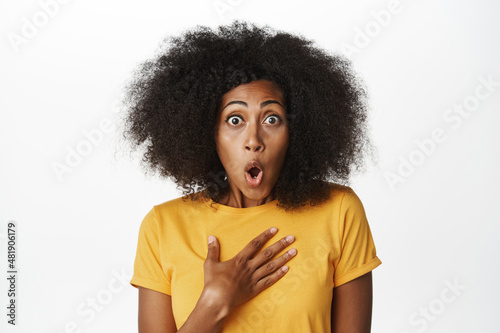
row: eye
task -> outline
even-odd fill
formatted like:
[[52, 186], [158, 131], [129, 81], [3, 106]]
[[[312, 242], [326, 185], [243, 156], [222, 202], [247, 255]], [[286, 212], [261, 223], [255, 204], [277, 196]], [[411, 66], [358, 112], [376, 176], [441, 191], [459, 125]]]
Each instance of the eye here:
[[273, 114], [266, 118], [266, 120], [270, 119], [272, 121], [270, 122], [268, 123], [272, 125], [279, 123], [278, 122], [282, 121], [281, 117], [275, 114]]
[[240, 124], [240, 120], [242, 120], [241, 116], [233, 115], [226, 118], [225, 122], [229, 122], [232, 125], [238, 125]]

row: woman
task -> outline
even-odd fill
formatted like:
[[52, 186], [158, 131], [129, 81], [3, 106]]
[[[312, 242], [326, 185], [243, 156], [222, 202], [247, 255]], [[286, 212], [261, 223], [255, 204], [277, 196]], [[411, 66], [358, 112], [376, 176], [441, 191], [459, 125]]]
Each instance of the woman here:
[[370, 332], [372, 297], [371, 270], [380, 265], [362, 203], [351, 188], [340, 184], [347, 181], [352, 169], [363, 165], [362, 158], [367, 149], [365, 92], [345, 59], [327, 54], [302, 37], [238, 22], [215, 31], [201, 26], [171, 40], [155, 59], [145, 62], [128, 89], [127, 136], [135, 146], [144, 146], [146, 150], [143, 160], [150, 169], [174, 180], [185, 196], [154, 206], [141, 223], [132, 286], [139, 288], [139, 329], [141, 333], [172, 332]]

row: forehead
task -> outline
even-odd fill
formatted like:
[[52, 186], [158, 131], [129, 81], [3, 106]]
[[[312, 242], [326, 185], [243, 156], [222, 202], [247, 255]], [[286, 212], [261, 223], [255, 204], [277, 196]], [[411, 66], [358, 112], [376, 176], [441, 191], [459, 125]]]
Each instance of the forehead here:
[[284, 97], [282, 92], [280, 88], [274, 83], [270, 81], [264, 80], [259, 80], [257, 81], [253, 81], [249, 83], [242, 84], [232, 89], [223, 95], [222, 100], [221, 107], [224, 107], [226, 103], [235, 100], [242, 100], [242, 101], [255, 99], [256, 100], [263, 100], [272, 99], [278, 101], [284, 105]]

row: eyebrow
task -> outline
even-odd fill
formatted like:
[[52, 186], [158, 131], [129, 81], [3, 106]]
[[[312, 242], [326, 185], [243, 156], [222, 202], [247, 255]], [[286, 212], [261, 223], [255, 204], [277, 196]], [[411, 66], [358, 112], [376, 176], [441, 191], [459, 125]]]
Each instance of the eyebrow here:
[[[286, 108], [279, 102], [275, 100], [267, 100], [269, 101], [262, 102], [260, 106], [260, 108], [263, 108], [268, 105], [272, 104], [276, 104], [280, 105], [284, 110]], [[248, 104], [245, 102], [235, 100], [237, 101], [232, 101], [227, 104], [221, 111], [222, 111], [228, 106], [233, 104], [242, 105], [246, 107], [248, 107]]]

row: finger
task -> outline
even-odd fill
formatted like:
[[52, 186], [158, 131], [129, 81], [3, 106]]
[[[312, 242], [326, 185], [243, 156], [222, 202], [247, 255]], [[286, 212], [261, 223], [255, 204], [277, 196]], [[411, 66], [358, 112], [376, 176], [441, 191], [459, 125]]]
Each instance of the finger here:
[[271, 286], [275, 283], [280, 279], [288, 272], [289, 268], [287, 265], [284, 265], [271, 274], [261, 279], [256, 283], [254, 291], [255, 291], [255, 295], [259, 294], [262, 290], [266, 289]]
[[259, 267], [271, 259], [292, 243], [293, 243], [295, 239], [293, 235], [289, 235], [282, 238], [278, 241], [265, 249], [251, 260], [251, 265], [257, 269]]
[[277, 230], [277, 228], [273, 227], [263, 232], [246, 245], [238, 254], [241, 258], [247, 259], [251, 258], [254, 254], [258, 252], [261, 247], [270, 239], [276, 234]]
[[271, 274], [277, 270], [283, 267], [283, 265], [293, 258], [297, 254], [297, 250], [294, 248], [292, 248], [279, 257], [275, 259], [270, 261], [266, 264], [261, 266], [260, 268], [256, 270], [253, 276], [257, 281], [260, 280], [266, 276]]
[[212, 235], [210, 235], [208, 239], [208, 251], [206, 259], [207, 262], [218, 262], [219, 260], [219, 245], [218, 241], [216, 237]]

